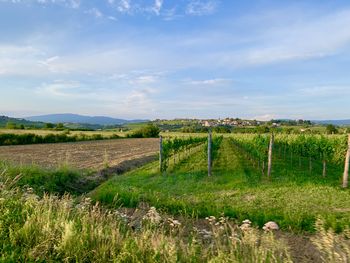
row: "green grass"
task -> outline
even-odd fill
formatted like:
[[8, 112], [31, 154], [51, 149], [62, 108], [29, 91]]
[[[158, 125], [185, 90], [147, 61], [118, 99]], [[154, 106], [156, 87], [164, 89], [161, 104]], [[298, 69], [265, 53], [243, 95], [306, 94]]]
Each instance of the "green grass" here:
[[[277, 241], [272, 233], [263, 233], [251, 228], [244, 232], [235, 226], [226, 221], [217, 226], [212, 226], [209, 237], [205, 237], [200, 232], [181, 225], [176, 226], [169, 224], [167, 220], [154, 222], [151, 215], [142, 217], [141, 228], [135, 231], [125, 222], [125, 216], [113, 210], [107, 210], [97, 205], [92, 205], [89, 199], [83, 199], [79, 202], [68, 196], [59, 197], [51, 195], [45, 195], [41, 199], [31, 192], [22, 192], [21, 189], [11, 187], [11, 182], [7, 181], [8, 174], [0, 169], [0, 262], [144, 262], [170, 262], [186, 262], [191, 263], [204, 262], [291, 262], [291, 257], [285, 240], [281, 238]], [[158, 215], [157, 211], [149, 210]]]
[[49, 193], [61, 195], [68, 193], [76, 195], [92, 190], [97, 185], [90, 181], [84, 180], [87, 176], [91, 174], [92, 172], [85, 170], [75, 170], [67, 166], [62, 166], [55, 169], [45, 169], [35, 165], [27, 166], [16, 166], [0, 161], [0, 171], [5, 171], [6, 176], [10, 181], [17, 177], [16, 186], [21, 187], [31, 187], [38, 194], [42, 196], [45, 193]]
[[320, 167], [316, 166], [313, 174], [297, 168], [293, 169], [277, 159], [274, 167], [272, 180], [268, 180], [262, 176], [260, 171], [252, 166], [237, 148], [231, 145], [228, 139], [224, 139], [218, 158], [214, 162], [213, 177], [207, 178], [206, 161], [203, 154], [204, 151], [198, 153], [174, 167], [164, 176], [160, 175], [157, 169], [157, 163], [150, 164], [142, 168], [124, 175], [115, 177], [100, 186], [91, 193], [94, 200], [113, 206], [122, 206], [135, 207], [140, 202], [147, 202], [169, 213], [203, 217], [212, 215], [217, 216], [223, 214], [239, 221], [247, 218], [257, 225], [261, 226], [268, 221], [272, 220], [277, 222], [282, 229], [296, 231], [314, 231], [314, 225], [317, 218], [322, 217], [327, 225], [340, 232], [346, 226], [350, 225], [350, 192], [339, 187], [339, 170], [331, 168], [327, 178], [322, 178], [319, 174]]
[[[94, 198], [111, 207], [111, 210], [97, 204], [92, 204], [89, 199], [79, 196], [75, 198], [61, 193], [68, 192], [76, 193], [78, 183], [86, 176], [88, 172], [74, 171], [65, 166], [55, 170], [43, 169], [39, 167], [16, 167], [0, 162], [0, 262], [201, 262], [300, 262], [310, 262], [310, 259], [318, 259], [322, 262], [348, 262], [350, 249], [349, 222], [349, 191], [339, 189], [336, 168], [330, 169], [329, 178], [321, 179], [317, 174], [320, 168], [316, 167], [314, 174], [288, 168], [277, 158], [272, 180], [268, 181], [244, 159], [241, 153], [224, 139], [220, 154], [214, 164], [213, 176], [208, 179], [203, 150], [181, 163], [171, 166], [166, 176], [159, 175], [156, 162], [124, 175], [116, 177], [102, 185], [91, 194]], [[129, 223], [134, 222], [133, 216], [127, 218], [121, 213], [125, 209], [115, 210], [116, 206], [124, 205], [134, 207], [141, 201], [146, 201], [170, 213], [194, 216], [219, 215], [223, 213], [238, 220], [249, 218], [256, 224], [261, 225], [269, 220], [275, 220], [285, 229], [313, 231], [316, 216], [325, 218], [324, 222], [318, 221], [315, 234], [302, 237], [315, 247], [313, 251], [304, 251], [305, 242], [298, 244], [294, 240], [301, 240], [299, 235], [293, 235], [289, 233], [267, 233], [254, 228], [242, 230], [231, 221], [210, 225], [208, 220], [193, 220], [188, 217], [179, 217], [181, 224], [175, 228], [169, 221], [170, 214], [160, 214], [162, 222], [154, 224], [142, 214], [139, 218], [142, 222], [139, 229], [134, 230]], [[325, 230], [330, 226], [337, 231], [345, 229], [343, 233], [336, 235], [332, 229]], [[210, 230], [209, 239], [201, 233], [203, 229]], [[33, 186], [34, 192], [25, 186]], [[288, 175], [281, 174], [287, 170]], [[45, 194], [52, 193], [60, 195]]]

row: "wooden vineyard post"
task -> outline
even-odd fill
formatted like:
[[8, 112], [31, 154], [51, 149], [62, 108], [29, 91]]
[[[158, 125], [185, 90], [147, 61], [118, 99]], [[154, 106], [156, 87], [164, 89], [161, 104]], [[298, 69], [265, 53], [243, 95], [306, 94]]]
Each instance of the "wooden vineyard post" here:
[[313, 167], [312, 162], [312, 158], [310, 155], [309, 160], [309, 169], [310, 175], [312, 172]]
[[271, 177], [272, 165], [272, 155], [273, 151], [274, 139], [274, 134], [272, 133], [271, 135], [269, 147], [268, 158], [268, 175], [269, 179]]
[[343, 188], [347, 188], [348, 186], [349, 169], [350, 157], [350, 133], [348, 136], [348, 147], [345, 160], [345, 165], [343, 179]]
[[163, 139], [161, 135], [159, 138], [159, 166], [160, 172], [162, 172], [162, 168], [163, 156]]
[[327, 164], [326, 160], [323, 160], [323, 177], [326, 177], [327, 173]]
[[211, 131], [209, 131], [208, 138], [208, 176], [211, 176], [212, 174], [211, 168], [212, 164], [211, 154], [212, 150], [211, 152], [212, 144], [212, 136]]

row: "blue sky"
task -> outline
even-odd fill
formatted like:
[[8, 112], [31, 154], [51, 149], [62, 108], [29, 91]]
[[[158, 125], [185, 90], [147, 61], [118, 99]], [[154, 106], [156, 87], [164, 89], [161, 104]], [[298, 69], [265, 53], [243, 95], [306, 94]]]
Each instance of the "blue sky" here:
[[173, 118], [180, 117], [213, 118], [236, 117], [266, 120], [271, 118], [336, 119], [350, 118], [350, 1], [289, 1], [181, 0], [101, 0], [97, 1], [77, 0], [0, 0], [0, 114], [20, 117], [33, 115], [53, 113], [76, 113], [90, 115], [105, 115], [123, 118]]

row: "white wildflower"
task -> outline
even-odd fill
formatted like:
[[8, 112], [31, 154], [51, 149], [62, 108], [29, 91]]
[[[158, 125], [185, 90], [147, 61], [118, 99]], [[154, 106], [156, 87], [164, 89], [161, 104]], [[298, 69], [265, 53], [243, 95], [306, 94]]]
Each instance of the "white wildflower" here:
[[269, 222], [268, 222], [264, 225], [263, 230], [266, 231], [279, 230], [279, 226], [277, 225], [278, 224], [272, 221], [271, 221]]

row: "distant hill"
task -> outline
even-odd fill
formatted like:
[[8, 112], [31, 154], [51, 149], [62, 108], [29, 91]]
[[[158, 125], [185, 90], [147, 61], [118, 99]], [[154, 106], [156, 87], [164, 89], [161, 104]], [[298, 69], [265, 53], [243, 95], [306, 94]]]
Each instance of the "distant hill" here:
[[41, 122], [31, 121], [27, 120], [18, 118], [14, 118], [6, 116], [0, 116], [0, 127], [4, 127], [8, 124], [6, 123], [12, 123], [17, 125], [21, 125], [22, 124], [26, 126], [39, 127], [43, 127], [44, 125], [45, 124]]
[[48, 114], [50, 115], [33, 116], [24, 118], [27, 119], [25, 120], [40, 122], [55, 123], [71, 123], [90, 124], [101, 125], [105, 126], [106, 125], [117, 125], [129, 123], [146, 122], [149, 120], [130, 120], [120, 119], [102, 116], [87, 116], [75, 114]]
[[331, 124], [338, 126], [350, 126], [350, 119], [346, 119], [348, 120], [325, 120], [313, 121], [313, 123], [324, 125]]

